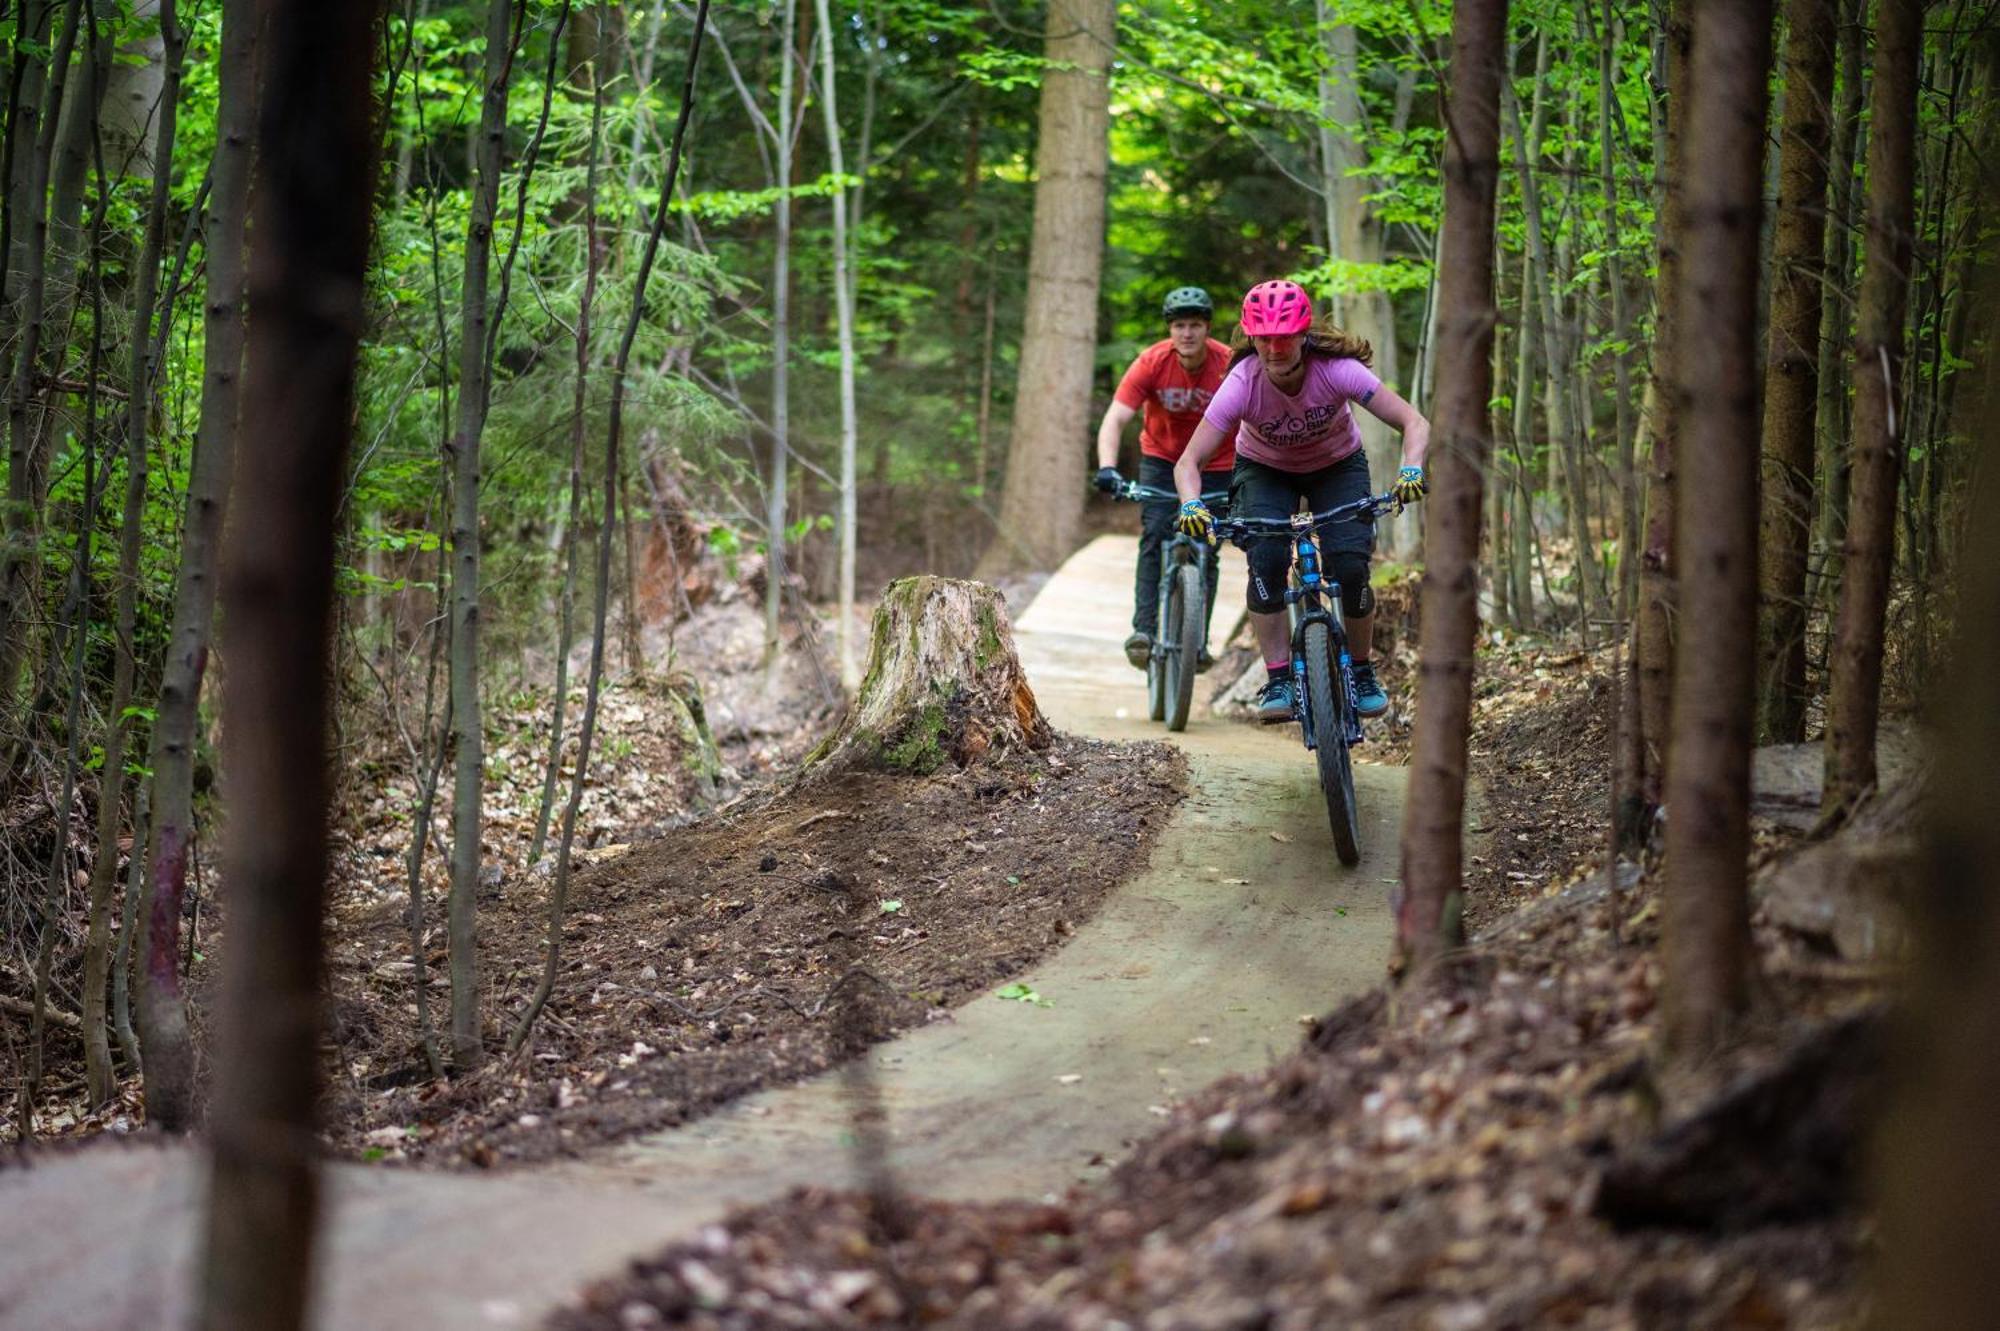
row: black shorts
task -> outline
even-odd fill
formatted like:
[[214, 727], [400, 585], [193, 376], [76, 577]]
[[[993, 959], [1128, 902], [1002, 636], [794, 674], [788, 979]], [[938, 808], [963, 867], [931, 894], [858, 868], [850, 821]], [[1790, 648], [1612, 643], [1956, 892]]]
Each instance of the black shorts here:
[[[1231, 512], [1234, 517], [1284, 519], [1298, 511], [1301, 499], [1312, 512], [1324, 511], [1365, 498], [1372, 493], [1370, 469], [1365, 453], [1359, 450], [1338, 462], [1309, 472], [1289, 472], [1239, 456], [1231, 479]], [[1329, 554], [1338, 552], [1372, 554], [1374, 546], [1374, 523], [1350, 519], [1324, 528], [1319, 535], [1320, 549]], [[1288, 539], [1278, 535], [1272, 539], [1284, 543]]]
[[[1310, 472], [1292, 473], [1238, 456], [1231, 486], [1231, 509], [1233, 517], [1283, 520], [1298, 511], [1302, 499], [1311, 511], [1321, 512], [1366, 498], [1372, 492], [1370, 472], [1365, 454], [1360, 450], [1339, 462]], [[1369, 558], [1375, 541], [1372, 521], [1350, 520], [1323, 527], [1318, 538], [1324, 568], [1340, 586], [1349, 616], [1357, 617], [1368, 613]], [[1285, 608], [1284, 592], [1292, 556], [1290, 535], [1282, 532], [1250, 537], [1245, 545], [1249, 574], [1247, 607], [1257, 613], [1277, 613]]]

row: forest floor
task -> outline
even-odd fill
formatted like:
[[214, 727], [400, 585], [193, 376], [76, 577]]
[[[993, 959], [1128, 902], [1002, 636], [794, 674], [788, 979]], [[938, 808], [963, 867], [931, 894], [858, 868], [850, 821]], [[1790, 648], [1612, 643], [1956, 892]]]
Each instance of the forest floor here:
[[[1851, 1055], [1855, 1013], [1871, 1009], [1883, 971], [1801, 928], [1771, 885], [1802, 860], [1796, 790], [1772, 789], [1756, 808], [1761, 906], [1753, 923], [1763, 986], [1757, 1020], [1738, 1047], [1690, 1075], [1655, 1064], [1659, 882], [1657, 873], [1627, 865], [1610, 881], [1602, 871], [1612, 696], [1609, 656], [1495, 640], [1482, 655], [1471, 758], [1481, 790], [1468, 881], [1473, 946], [1421, 990], [1378, 989], [1333, 1010], [1267, 1072], [1221, 1080], [1174, 1106], [1171, 1119], [1104, 1180], [1057, 1197], [994, 1203], [808, 1189], [746, 1211], [587, 1289], [549, 1324], [571, 1331], [657, 1326], [728, 1328], [938, 1326], [1046, 1331], [1296, 1331], [1333, 1326], [1473, 1331], [1489, 1327], [1829, 1328], [1856, 1324], [1866, 1219], [1851, 1208], [1856, 1162], [1819, 1142], [1798, 1154], [1780, 1124], [1731, 1122], [1702, 1153], [1676, 1159], [1670, 1146], [1781, 1085], [1795, 1097], [1785, 1111], [1822, 1129], [1819, 1104], [1785, 1078], [1822, 1043]], [[1785, 764], [1759, 762], [1760, 779], [1785, 786]], [[1406, 704], [1411, 672], [1392, 669], [1392, 688]], [[1689, 1179], [1705, 1203], [1675, 1209]]]
[[[1749, 1040], [1696, 1078], [1673, 1077], [1651, 1063], [1658, 887], [1650, 873], [1598, 873], [1608, 769], [1609, 657], [1492, 638], [1481, 655], [1468, 915], [1481, 937], [1431, 988], [1379, 989], [1400, 806], [1400, 761], [1412, 686], [1412, 597], [1402, 599], [1383, 641], [1399, 718], [1374, 727], [1360, 767], [1366, 858], [1358, 872], [1329, 880], [1330, 851], [1309, 762], [1280, 730], [1202, 720], [1185, 734], [1193, 793], [1163, 829], [1147, 874], [1124, 885], [1051, 957], [982, 1002], [935, 1022], [930, 991], [963, 978], [920, 968], [898, 982], [917, 1028], [834, 1077], [756, 1093], [684, 1127], [589, 1152], [578, 1146], [688, 1115], [706, 1085], [729, 1086], [731, 1044], [811, 1040], [758, 1028], [883, 987], [834, 983], [860, 960], [930, 965], [922, 876], [937, 862], [1010, 902], [1047, 860], [998, 892], [978, 775], [945, 778], [956, 800], [887, 810], [887, 845], [860, 834], [882, 800], [806, 801], [776, 815], [757, 797], [675, 833], [672, 812], [648, 813], [673, 840], [623, 850], [618, 823], [594, 823], [564, 1012], [599, 1008], [692, 1038], [682, 1057], [544, 1028], [534, 1049], [563, 1061], [442, 1116], [428, 1137], [408, 1086], [366, 1088], [385, 1114], [344, 1127], [350, 1151], [474, 1163], [582, 1154], [538, 1169], [438, 1173], [345, 1164], [331, 1172], [335, 1224], [322, 1310], [333, 1324], [515, 1325], [574, 1290], [557, 1326], [1213, 1327], [1842, 1326], [1856, 1308], [1854, 1273], [1864, 1224], [1779, 1151], [1770, 1172], [1808, 1184], [1713, 1233], [1666, 1224], [1604, 1181], [1733, 1089], [1792, 1064], [1796, 1047], [1871, 995], [1880, 968], [1848, 961], [1768, 891], [1756, 919], [1765, 1003]], [[178, 1288], [199, 1203], [199, 1173], [186, 1152], [86, 1152], [0, 1181], [46, 1222], [0, 1290], [68, 1326], [119, 1326], [115, 1299], [40, 1301], [81, 1253], [65, 1234], [92, 1232], [125, 1270], [107, 1289]], [[1058, 727], [1121, 740], [1155, 734], [1101, 607], [1131, 557], [1114, 549], [1090, 582], [1033, 609], [1031, 677]], [[875, 1120], [885, 1163], [910, 1186], [886, 1211], [837, 1186], [860, 1173]], [[1803, 796], [1758, 822], [1764, 875], [1792, 863]], [[1079, 909], [1058, 900], [1029, 908], [1025, 946], [1043, 947]], [[409, 981], [348, 968], [390, 1021]], [[1093, 742], [1054, 755], [1098, 790], [1130, 778], [1085, 758]], [[729, 963], [736, 944], [792, 950], [771, 975]], [[414, 1065], [407, 1027], [372, 1068]], [[394, 914], [362, 921], [398, 957]], [[534, 912], [521, 911], [518, 956], [535, 957]], [[867, 933], [812, 905], [858, 905]], [[1031, 776], [991, 800], [1033, 805]], [[713, 1080], [676, 1079], [666, 1064], [721, 1069]], [[677, 934], [660, 891], [697, 915]], [[654, 1251], [586, 1289], [579, 1278]], [[661, 963], [708, 946], [692, 973]], [[732, 928], [782, 924], [773, 944]], [[784, 738], [740, 736], [782, 755]]]

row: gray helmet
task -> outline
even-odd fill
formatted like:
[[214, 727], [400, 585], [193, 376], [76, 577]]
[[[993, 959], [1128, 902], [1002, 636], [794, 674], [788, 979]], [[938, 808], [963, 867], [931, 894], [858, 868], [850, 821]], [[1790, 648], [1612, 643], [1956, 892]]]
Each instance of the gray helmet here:
[[1181, 317], [1198, 316], [1206, 320], [1212, 320], [1213, 303], [1209, 295], [1203, 288], [1196, 286], [1181, 286], [1169, 292], [1163, 303], [1163, 316], [1168, 322]]

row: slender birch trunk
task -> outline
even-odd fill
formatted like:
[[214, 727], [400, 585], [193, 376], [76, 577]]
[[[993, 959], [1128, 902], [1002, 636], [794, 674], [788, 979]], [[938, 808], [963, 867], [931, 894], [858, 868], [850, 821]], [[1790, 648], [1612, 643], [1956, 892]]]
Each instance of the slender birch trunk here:
[[[170, 171], [158, 170], [154, 175], [134, 297], [133, 342], [130, 361], [125, 432], [127, 477], [121, 530], [112, 690], [100, 777], [97, 844], [89, 882], [90, 903], [82, 1006], [88, 1087], [93, 1101], [102, 1104], [116, 1092], [105, 1020], [109, 969], [109, 929], [117, 867], [117, 845], [125, 788], [125, 753], [135, 672], [134, 641], [146, 491], [149, 424], [159, 366], [151, 327], [164, 247], [166, 217], [170, 204]], [[156, 129], [155, 162], [171, 163], [186, 37], [178, 22], [176, 0], [162, 0], [160, 10], [165, 76]], [[143, 844], [135, 835], [133, 853], [141, 856]]]
[[149, 1119], [170, 1131], [187, 1131], [193, 1124], [193, 1055], [177, 959], [193, 824], [192, 794], [199, 705], [216, 605], [218, 551], [229, 501], [237, 447], [246, 286], [245, 241], [251, 167], [256, 6], [251, 0], [229, 0], [224, 11], [224, 41], [219, 72], [218, 137], [208, 232], [201, 421], [189, 472], [179, 577], [149, 757], [154, 776], [139, 935], [141, 987], [138, 1011]]
[[483, 433], [490, 396], [490, 363], [487, 352], [494, 316], [488, 305], [488, 287], [505, 139], [507, 90], [512, 67], [515, 0], [488, 0], [482, 80], [482, 109], [475, 145], [475, 181], [465, 249], [457, 421], [451, 448], [453, 458], [451, 706], [455, 736], [453, 835], [448, 921], [452, 1062], [461, 1073], [477, 1068], [485, 1057], [480, 1025], [476, 940], [477, 895], [482, 864], [483, 800], [483, 710], [480, 697], [480, 490]]
[[765, 663], [771, 682], [777, 678], [782, 642], [781, 617], [786, 565], [787, 484], [790, 461], [790, 383], [789, 379], [790, 331], [791, 192], [794, 151], [793, 115], [797, 0], [783, 0], [775, 150], [777, 185], [772, 290], [772, 346], [771, 463], [766, 492], [766, 548]]
[[849, 239], [844, 157], [836, 104], [836, 68], [828, 0], [815, 0], [821, 60], [821, 96], [830, 170], [836, 181], [831, 197], [833, 232], [833, 272], [837, 316], [841, 418], [838, 619], [836, 632], [838, 669], [843, 686], [853, 689], [860, 681], [854, 653], [853, 617], [856, 555], [857, 414], [855, 384], [854, 294], [849, 258]]

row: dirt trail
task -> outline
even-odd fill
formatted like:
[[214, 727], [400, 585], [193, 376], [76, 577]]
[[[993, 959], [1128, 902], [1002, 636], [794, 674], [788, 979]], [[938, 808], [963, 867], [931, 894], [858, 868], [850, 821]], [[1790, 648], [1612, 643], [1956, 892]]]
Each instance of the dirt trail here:
[[[941, 1022], [870, 1051], [893, 1168], [904, 1185], [933, 1194], [976, 1197], [1050, 1193], [1099, 1171], [1152, 1125], [1172, 1097], [1230, 1072], [1260, 1067], [1298, 1038], [1298, 1019], [1378, 980], [1388, 948], [1387, 898], [1403, 791], [1401, 769], [1360, 766], [1364, 861], [1352, 871], [1338, 869], [1310, 759], [1289, 727], [1262, 730], [1197, 715], [1184, 735], [1195, 787], [1141, 876], [1122, 887], [1064, 949], [1023, 977], [1051, 1006], [980, 998]], [[798, 1182], [847, 1182], [852, 1166], [849, 1104], [838, 1073], [750, 1097], [698, 1123], [609, 1150], [584, 1162], [496, 1176], [434, 1174], [340, 1165], [328, 1172], [332, 1240], [319, 1285], [321, 1327], [524, 1327], [586, 1278], [717, 1218], [731, 1205], [767, 1198]], [[144, 1328], [181, 1326], [198, 1229], [199, 1160], [186, 1149], [93, 1149], [0, 1178], [0, 1328]], [[1143, 683], [1118, 652], [1130, 597], [1131, 538], [1100, 537], [1054, 576], [1016, 626], [1018, 646], [1045, 710], [1060, 728], [1105, 737], [1157, 737], [1162, 728], [1143, 719]], [[1241, 613], [1240, 560], [1224, 575], [1217, 636]]]

